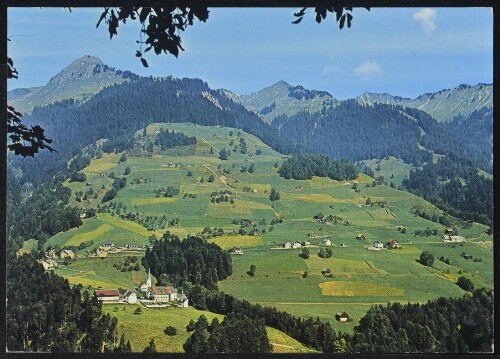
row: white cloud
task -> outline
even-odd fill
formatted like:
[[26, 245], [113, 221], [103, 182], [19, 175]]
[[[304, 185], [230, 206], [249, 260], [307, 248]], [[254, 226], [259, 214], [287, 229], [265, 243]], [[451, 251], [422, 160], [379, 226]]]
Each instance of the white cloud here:
[[378, 64], [377, 62], [373, 61], [365, 61], [357, 66], [354, 70], [354, 75], [358, 76], [364, 80], [366, 80], [370, 79], [370, 77], [384, 74], [384, 72]]
[[436, 11], [430, 8], [424, 8], [419, 11], [413, 14], [413, 20], [419, 22], [422, 28], [427, 35], [433, 32], [436, 28], [435, 20], [436, 20], [437, 15]]
[[339, 66], [335, 65], [326, 65], [328, 66], [324, 66], [322, 70], [322, 74], [325, 74], [336, 73], [340, 72], [340, 70]]

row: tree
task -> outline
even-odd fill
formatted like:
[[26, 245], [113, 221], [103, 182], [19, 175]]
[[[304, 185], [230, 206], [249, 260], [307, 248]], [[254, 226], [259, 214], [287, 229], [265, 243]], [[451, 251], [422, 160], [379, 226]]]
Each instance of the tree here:
[[424, 265], [427, 266], [432, 267], [435, 259], [434, 260], [434, 256], [431, 253], [427, 251], [423, 251], [420, 256], [420, 258], [419, 262]]
[[142, 309], [141, 307], [137, 307], [134, 312], [134, 314], [140, 314], [142, 313]]
[[124, 175], [129, 175], [131, 171], [130, 167], [126, 167], [126, 169], [124, 171]]
[[219, 152], [219, 159], [223, 160], [227, 160], [229, 156], [229, 155], [228, 151], [224, 148], [222, 148]]
[[154, 339], [151, 339], [148, 346], [143, 350], [143, 353], [157, 353], [156, 345], [155, 344]]
[[167, 326], [164, 331], [165, 334], [169, 336], [175, 336], [177, 333], [177, 331], [175, 327], [171, 326]]
[[308, 259], [309, 257], [309, 250], [308, 248], [304, 248], [303, 247], [302, 252], [300, 256], [305, 259]]
[[274, 188], [272, 188], [270, 194], [269, 199], [274, 202], [275, 201], [279, 200], [280, 199], [280, 195], [279, 191], [278, 191]]
[[119, 160], [120, 164], [121, 162], [125, 162], [127, 159], [127, 157], [125, 153], [121, 153], [123, 154], [121, 155]]
[[456, 283], [459, 287], [468, 292], [473, 292], [474, 290], [474, 286], [471, 280], [463, 276], [460, 276], [457, 281]]
[[252, 277], [255, 275], [256, 267], [253, 263], [250, 267], [249, 271], [247, 271], [247, 274]]

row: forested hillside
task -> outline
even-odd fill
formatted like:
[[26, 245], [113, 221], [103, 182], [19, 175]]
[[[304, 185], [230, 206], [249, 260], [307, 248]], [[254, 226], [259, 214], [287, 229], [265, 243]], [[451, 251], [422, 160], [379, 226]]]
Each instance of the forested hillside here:
[[297, 147], [274, 133], [268, 124], [262, 122], [259, 118], [217, 91], [213, 91], [202, 80], [163, 78], [159, 79], [142, 78], [138, 80], [106, 88], [85, 103], [79, 104], [72, 100], [66, 100], [41, 108], [35, 108], [30, 116], [23, 117], [23, 121], [28, 124], [39, 123], [46, 129], [47, 136], [54, 140], [53, 147], [58, 150], [58, 154], [41, 153], [34, 159], [23, 160], [15, 159], [13, 165], [21, 167], [25, 175], [22, 181], [28, 181], [38, 184], [66, 167], [66, 162], [86, 147], [101, 139], [108, 139], [103, 148], [104, 152], [121, 151], [131, 148], [133, 133], [153, 122], [188, 122], [209, 126], [228, 126], [241, 129], [258, 137], [276, 150], [284, 154], [296, 151]]

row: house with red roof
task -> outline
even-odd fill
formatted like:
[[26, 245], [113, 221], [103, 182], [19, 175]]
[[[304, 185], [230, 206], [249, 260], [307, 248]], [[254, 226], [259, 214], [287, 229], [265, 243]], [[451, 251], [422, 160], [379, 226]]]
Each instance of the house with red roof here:
[[94, 294], [97, 298], [100, 301], [104, 303], [119, 302], [121, 297], [120, 293], [118, 289], [111, 290], [107, 289], [103, 290], [95, 290]]

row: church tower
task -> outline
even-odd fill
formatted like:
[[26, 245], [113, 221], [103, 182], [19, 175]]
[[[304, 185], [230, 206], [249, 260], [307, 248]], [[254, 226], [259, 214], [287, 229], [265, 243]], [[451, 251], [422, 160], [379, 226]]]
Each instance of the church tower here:
[[147, 288], [151, 288], [152, 287], [152, 283], [150, 271], [150, 268], [148, 268], [148, 276], [147, 276], [145, 284], [146, 284]]

